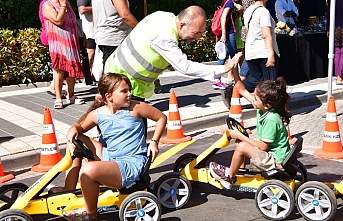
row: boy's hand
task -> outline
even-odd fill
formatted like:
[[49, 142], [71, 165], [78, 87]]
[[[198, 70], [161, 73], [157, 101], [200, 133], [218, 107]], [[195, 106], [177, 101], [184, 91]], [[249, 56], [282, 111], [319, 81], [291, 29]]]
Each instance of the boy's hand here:
[[149, 158], [150, 154], [152, 154], [152, 158], [151, 162], [154, 162], [155, 158], [158, 156], [159, 152], [158, 144], [155, 142], [150, 142], [149, 146], [148, 147], [148, 151], [147, 155]]
[[228, 129], [229, 133], [231, 137], [231, 138], [236, 139], [242, 140], [242, 136], [245, 136], [235, 127], [232, 128], [234, 129]]

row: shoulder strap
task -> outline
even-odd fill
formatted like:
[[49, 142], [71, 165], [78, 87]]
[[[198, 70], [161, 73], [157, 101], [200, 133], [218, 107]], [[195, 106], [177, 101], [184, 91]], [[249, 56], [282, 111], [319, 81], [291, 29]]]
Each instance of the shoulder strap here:
[[257, 8], [258, 10], [259, 7], [263, 7], [261, 6], [259, 6], [254, 9], [248, 22], [248, 26], [247, 24], [248, 27], [247, 27], [249, 30], [249, 25], [253, 15]]
[[229, 0], [226, 0], [224, 4], [221, 6], [224, 7], [226, 5]]

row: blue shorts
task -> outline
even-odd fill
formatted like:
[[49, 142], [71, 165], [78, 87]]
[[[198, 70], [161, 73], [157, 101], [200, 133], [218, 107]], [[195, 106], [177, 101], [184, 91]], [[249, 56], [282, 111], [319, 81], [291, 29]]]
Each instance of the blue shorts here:
[[117, 163], [120, 169], [120, 170], [122, 177], [122, 187], [119, 188], [121, 188], [126, 187], [130, 185], [134, 182], [139, 180], [139, 177], [147, 160], [147, 157], [141, 156], [132, 156], [114, 157], [110, 157], [108, 153], [108, 149], [104, 147], [102, 149], [102, 161], [113, 161]]

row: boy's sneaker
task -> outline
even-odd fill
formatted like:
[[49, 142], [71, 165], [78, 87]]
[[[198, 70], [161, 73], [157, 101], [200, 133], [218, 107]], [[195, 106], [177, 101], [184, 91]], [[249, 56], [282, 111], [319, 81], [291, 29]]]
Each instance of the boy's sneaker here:
[[214, 81], [212, 85], [212, 86], [214, 89], [218, 89], [225, 90], [227, 87], [225, 84], [220, 81]]
[[236, 182], [236, 178], [232, 179], [231, 180], [228, 176], [229, 168], [222, 165], [218, 164], [215, 162], [210, 162], [209, 167], [210, 174], [218, 181], [227, 189], [230, 189], [235, 182]]

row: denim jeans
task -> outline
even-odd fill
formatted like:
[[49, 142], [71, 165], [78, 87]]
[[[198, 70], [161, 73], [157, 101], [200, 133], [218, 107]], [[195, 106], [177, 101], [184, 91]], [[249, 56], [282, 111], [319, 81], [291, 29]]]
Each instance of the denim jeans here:
[[233, 34], [227, 34], [226, 39], [225, 46], [226, 44], [226, 58], [224, 59], [218, 59], [217, 64], [218, 65], [223, 65], [225, 63], [229, 56], [232, 58], [237, 52], [237, 47], [235, 37], [235, 33], [231, 33]]
[[247, 62], [249, 69], [249, 73], [250, 71], [249, 77], [245, 80], [243, 82], [246, 88], [249, 92], [253, 92], [256, 86], [260, 81], [267, 80], [275, 80], [278, 76], [279, 58], [276, 54], [275, 57], [275, 65], [271, 67], [266, 67], [267, 58], [264, 58], [249, 60]]
[[241, 68], [240, 66], [240, 70], [239, 75], [241, 76], [248, 77], [249, 73], [249, 68], [246, 60], [244, 59]]

